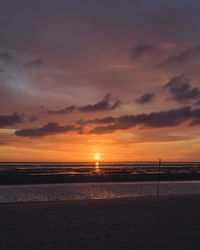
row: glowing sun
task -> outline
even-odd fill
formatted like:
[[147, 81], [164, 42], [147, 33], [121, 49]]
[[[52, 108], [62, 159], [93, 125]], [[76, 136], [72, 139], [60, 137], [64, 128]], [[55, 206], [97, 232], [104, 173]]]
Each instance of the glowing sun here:
[[100, 158], [100, 154], [96, 153], [94, 156], [95, 160], [99, 160]]

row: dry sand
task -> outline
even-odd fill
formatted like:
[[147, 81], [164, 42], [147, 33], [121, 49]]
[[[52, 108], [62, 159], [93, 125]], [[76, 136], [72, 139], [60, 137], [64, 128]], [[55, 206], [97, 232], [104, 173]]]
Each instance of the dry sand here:
[[0, 205], [0, 250], [13, 249], [17, 249], [21, 250], [26, 249], [42, 250], [61, 249], [89, 249], [93, 250], [98, 249], [121, 249], [153, 249], [151, 250], [162, 249], [185, 249], [189, 250], [196, 249], [200, 249], [200, 196], [192, 196], [188, 197], [176, 197], [146, 198], [123, 199], [107, 200], [73, 201], [36, 203]]

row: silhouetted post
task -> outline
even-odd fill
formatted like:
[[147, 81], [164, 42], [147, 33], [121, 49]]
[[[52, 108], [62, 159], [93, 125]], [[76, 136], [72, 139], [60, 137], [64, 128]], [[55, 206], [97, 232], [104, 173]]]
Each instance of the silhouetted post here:
[[161, 196], [160, 195], [160, 189], [159, 191], [160, 187], [159, 184], [160, 186], [160, 173], [161, 163], [161, 159], [159, 159], [158, 169], [158, 173], [157, 184], [157, 197]]

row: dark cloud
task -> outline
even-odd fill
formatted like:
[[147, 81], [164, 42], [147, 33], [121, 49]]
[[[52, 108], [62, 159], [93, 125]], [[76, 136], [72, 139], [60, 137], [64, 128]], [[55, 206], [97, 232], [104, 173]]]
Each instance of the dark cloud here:
[[100, 111], [113, 110], [117, 108], [121, 105], [122, 102], [119, 100], [115, 100], [114, 103], [111, 104], [112, 98], [111, 94], [107, 94], [103, 99], [102, 101], [98, 102], [95, 104], [90, 104], [83, 106], [79, 107], [78, 110], [82, 112], [96, 112]]
[[152, 101], [155, 95], [154, 93], [148, 93], [141, 96], [141, 97], [135, 100], [136, 102], [140, 104], [144, 104], [148, 103]]
[[190, 100], [200, 97], [200, 91], [198, 87], [192, 87], [190, 84], [188, 80], [184, 75], [182, 75], [174, 77], [163, 87], [169, 90], [172, 95], [173, 99], [179, 102]]
[[94, 104], [90, 104], [78, 107], [74, 105], [66, 107], [67, 108], [56, 110], [51, 110], [45, 111], [49, 114], [67, 114], [72, 113], [76, 110], [80, 111], [81, 112], [96, 112], [100, 111], [113, 110], [119, 107], [121, 104], [122, 103], [121, 100], [118, 99], [113, 102], [112, 101], [112, 96], [111, 94], [107, 94], [103, 99], [103, 100]]
[[[102, 126], [97, 126], [89, 130], [89, 134], [97, 134], [112, 133], [118, 130], [124, 130], [129, 129], [134, 127], [145, 128], [158, 128], [175, 127], [180, 125], [185, 122], [189, 122], [189, 126], [200, 125], [200, 109], [193, 109], [190, 107], [181, 107], [183, 108], [169, 110], [167, 111], [154, 112], [147, 114], [129, 115], [117, 117], [105, 117], [101, 119], [92, 119], [84, 121], [80, 120], [76, 123], [81, 126], [71, 125], [67, 125], [63, 126], [56, 123], [51, 122], [41, 127], [37, 128], [25, 129], [18, 130], [14, 133], [18, 136], [31, 137], [39, 137], [44, 136], [61, 133], [64, 133], [72, 131], [76, 131], [79, 133], [86, 133], [82, 130], [82, 125], [93, 124], [97, 124]], [[107, 124], [103, 126], [102, 124]]]
[[26, 63], [25, 66], [27, 68], [38, 67], [38, 68], [43, 66], [44, 64], [43, 60], [40, 58], [33, 60]]
[[169, 51], [172, 52], [170, 51], [174, 48], [174, 44], [172, 43], [167, 43], [163, 42], [165, 43], [146, 44], [138, 44], [133, 47], [131, 54], [131, 59], [149, 59], [151, 60], [147, 63], [151, 63], [152, 64], [155, 60], [160, 62], [161, 61], [169, 55]]
[[24, 115], [16, 113], [14, 113], [10, 115], [0, 115], [0, 127], [3, 127], [17, 124], [22, 123], [24, 123]]
[[15, 133], [15, 135], [25, 137], [39, 137], [51, 135], [61, 133], [67, 133], [67, 132], [80, 130], [81, 129], [73, 125], [67, 125], [63, 126], [56, 123], [51, 122], [39, 128], [35, 128], [25, 129], [17, 130]]
[[155, 46], [154, 45], [146, 44], [139, 44], [135, 46], [134, 47], [132, 51], [132, 57], [135, 58], [139, 58], [154, 51], [155, 50]]
[[115, 118], [110, 116], [111, 117], [107, 117], [100, 119], [99, 118], [86, 120], [78, 120], [77, 123], [79, 125], [96, 124], [104, 124], [111, 123], [115, 122]]
[[163, 62], [159, 65], [162, 66], [167, 66], [182, 65], [187, 62], [200, 56], [200, 46], [198, 46], [194, 47], [188, 48], [184, 50], [177, 54], [174, 54], [168, 58]]
[[49, 114], [62, 114], [60, 115], [65, 114], [73, 113], [76, 108], [76, 106], [72, 105], [73, 106], [69, 106], [63, 109], [57, 110], [47, 110], [46, 112]]
[[[140, 114], [136, 115], [122, 116], [116, 118], [110, 119], [112, 118], [106, 119], [107, 118], [99, 119], [95, 119], [94, 118], [93, 123], [100, 124], [104, 123], [109, 125], [103, 126], [99, 126], [95, 127], [88, 132], [90, 133], [100, 134], [107, 133], [111, 133], [117, 130], [122, 130], [132, 128], [138, 126], [141, 128], [147, 127], [150, 128], [155, 128], [174, 127], [186, 122], [190, 121], [190, 125], [196, 125], [197, 123], [200, 119], [200, 109], [198, 109], [192, 110], [191, 107], [182, 107], [184, 108], [170, 110], [168, 111], [153, 112], [149, 114]], [[91, 119], [89, 123], [92, 123]]]

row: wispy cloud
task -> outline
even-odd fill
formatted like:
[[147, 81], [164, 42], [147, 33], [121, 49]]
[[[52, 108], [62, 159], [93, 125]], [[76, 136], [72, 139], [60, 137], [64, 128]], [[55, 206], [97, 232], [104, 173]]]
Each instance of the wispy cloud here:
[[46, 112], [49, 114], [60, 114], [61, 115], [73, 113], [76, 108], [76, 106], [74, 105], [70, 106], [69, 106], [62, 109], [54, 110], [47, 110]]
[[169, 57], [159, 65], [162, 67], [180, 65], [182, 65], [200, 56], [200, 46], [195, 46], [197, 47], [191, 47], [187, 48], [176, 54], [174, 54]]
[[137, 44], [137, 45], [133, 47], [132, 52], [132, 57], [135, 58], [139, 58], [147, 55], [153, 52], [154, 50], [155, 52], [156, 47], [155, 45], [147, 44]]
[[148, 103], [152, 101], [155, 95], [154, 93], [147, 93], [143, 95], [139, 98], [135, 100], [136, 102], [140, 104], [144, 104]]
[[25, 67], [28, 68], [38, 67], [42, 67], [44, 64], [43, 59], [39, 58], [38, 59], [32, 60], [25, 63]]

